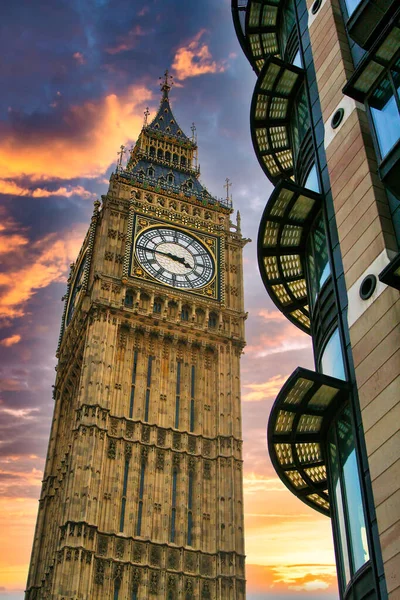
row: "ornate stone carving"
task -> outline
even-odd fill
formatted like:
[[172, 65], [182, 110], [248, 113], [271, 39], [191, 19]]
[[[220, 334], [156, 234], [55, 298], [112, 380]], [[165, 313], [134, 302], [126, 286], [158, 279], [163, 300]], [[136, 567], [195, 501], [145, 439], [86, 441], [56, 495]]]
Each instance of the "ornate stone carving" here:
[[161, 550], [159, 547], [155, 546], [151, 548], [150, 555], [150, 564], [157, 566], [161, 566]]
[[106, 555], [108, 550], [108, 537], [104, 536], [99, 536], [98, 539], [98, 547], [97, 551], [99, 555]]
[[116, 441], [111, 439], [109, 440], [108, 453], [108, 457], [111, 459], [115, 459], [116, 457]]
[[195, 557], [192, 553], [186, 553], [185, 556], [185, 570], [191, 572], [195, 572], [196, 568], [196, 564]]
[[208, 440], [204, 440], [203, 443], [203, 452], [204, 456], [210, 456], [211, 454], [211, 448], [212, 450], [211, 442]]
[[172, 445], [173, 449], [180, 449], [181, 447], [181, 435], [178, 433], [174, 433], [173, 436], [173, 441]]
[[105, 567], [106, 561], [105, 561], [101, 559], [96, 559], [94, 580], [97, 585], [103, 585], [104, 581]]
[[130, 443], [125, 443], [125, 460], [130, 460], [132, 456], [132, 444]]
[[125, 544], [124, 540], [120, 539], [119, 538], [116, 542], [115, 553], [116, 558], [121, 559], [123, 558], [125, 549]]
[[128, 422], [126, 424], [126, 436], [128, 439], [132, 439], [134, 435], [134, 423]]
[[211, 479], [211, 463], [208, 461], [207, 460], [204, 464], [204, 468], [203, 473], [204, 479], [209, 480]]
[[123, 565], [119, 563], [115, 563], [117, 564], [114, 564], [113, 572], [113, 576], [114, 580], [122, 580], [123, 572]]
[[163, 446], [165, 445], [166, 437], [166, 431], [161, 429], [159, 429], [157, 433], [157, 444], [161, 446]]
[[149, 593], [154, 594], [158, 593], [159, 579], [159, 574], [156, 572], [151, 572], [150, 574], [149, 587]]
[[111, 419], [110, 420], [110, 434], [114, 436], [116, 436], [118, 432], [118, 420], [113, 418]]
[[150, 427], [146, 425], [143, 425], [142, 428], [142, 441], [148, 443], [150, 442]]
[[201, 564], [200, 569], [202, 574], [204, 575], [211, 576], [212, 574], [212, 558], [209, 556], [204, 556], [204, 554], [201, 558]]
[[201, 597], [206, 600], [211, 599], [210, 584], [208, 581], [204, 581], [206, 582], [203, 582], [202, 587]]
[[168, 556], [167, 560], [168, 564], [168, 568], [175, 570], [179, 570], [180, 560], [180, 553], [178, 549], [169, 549], [168, 552]]
[[173, 467], [177, 469], [181, 468], [180, 467], [180, 455], [178, 454], [174, 454], [173, 457]]
[[142, 547], [140, 544], [136, 543], [133, 547], [133, 554], [132, 558], [133, 562], [140, 563], [142, 562]]
[[156, 469], [159, 470], [163, 471], [164, 469], [164, 452], [159, 450], [157, 451], [156, 460]]
[[197, 442], [196, 438], [192, 436], [190, 436], [188, 440], [188, 451], [192, 453], [194, 453], [196, 452], [196, 448]]

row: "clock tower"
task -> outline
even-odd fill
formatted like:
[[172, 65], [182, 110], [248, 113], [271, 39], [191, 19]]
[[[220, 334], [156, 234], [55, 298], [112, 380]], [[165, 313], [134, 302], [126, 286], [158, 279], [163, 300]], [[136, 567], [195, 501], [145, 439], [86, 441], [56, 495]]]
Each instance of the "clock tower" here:
[[71, 268], [60, 339], [54, 396], [55, 406], [25, 599], [156, 600], [196, 599], [245, 600], [240, 382], [240, 358], [244, 344], [242, 249], [247, 241], [240, 232], [240, 216], [233, 225], [231, 200], [214, 198], [199, 181], [195, 128], [191, 137], [185, 135], [174, 118], [169, 101], [170, 80], [166, 72], [159, 110], [150, 124], [146, 121], [124, 168], [121, 157], [107, 194], [95, 206], [91, 223], [76, 263]]

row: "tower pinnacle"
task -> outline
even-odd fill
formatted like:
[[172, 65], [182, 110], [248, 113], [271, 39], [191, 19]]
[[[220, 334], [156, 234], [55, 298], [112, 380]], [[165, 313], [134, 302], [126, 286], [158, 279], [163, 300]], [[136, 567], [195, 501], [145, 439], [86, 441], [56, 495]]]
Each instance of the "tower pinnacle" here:
[[174, 82], [173, 81], [173, 76], [169, 74], [169, 73], [168, 69], [166, 69], [163, 77], [159, 77], [160, 81], [161, 79], [160, 87], [163, 93], [163, 97], [168, 97], [168, 93], [172, 86]]

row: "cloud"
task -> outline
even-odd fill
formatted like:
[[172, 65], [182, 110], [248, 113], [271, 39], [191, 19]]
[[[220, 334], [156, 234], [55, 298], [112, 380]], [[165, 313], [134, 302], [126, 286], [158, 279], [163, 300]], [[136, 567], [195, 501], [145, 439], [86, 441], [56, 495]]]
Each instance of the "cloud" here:
[[49, 190], [42, 188], [37, 188], [31, 189], [21, 186], [14, 181], [10, 180], [0, 179], [0, 194], [10, 195], [25, 196], [36, 198], [42, 198], [54, 196], [61, 196], [65, 197], [78, 196], [85, 199], [96, 198], [96, 194], [87, 190], [81, 186], [62, 186], [55, 190]]
[[288, 377], [288, 375], [283, 376], [279, 374], [274, 376], [273, 376], [265, 382], [261, 383], [250, 383], [242, 385], [245, 388], [249, 388], [251, 391], [242, 395], [242, 400], [249, 402], [254, 401], [260, 401], [268, 399], [275, 398], [286, 381]]
[[295, 350], [302, 350], [310, 347], [310, 337], [292, 324], [286, 318], [279, 310], [259, 310], [256, 317], [253, 316], [251, 325], [256, 328], [253, 335], [250, 332], [251, 340], [249, 344], [246, 348], [246, 354], [250, 354], [258, 358], [262, 358], [273, 354], [282, 353]]
[[17, 334], [15, 334], [11, 336], [0, 341], [0, 345], [4, 346], [5, 347], [10, 347], [20, 342], [21, 338], [21, 336]]
[[207, 44], [201, 42], [201, 39], [207, 30], [203, 29], [185, 46], [183, 46], [176, 51], [172, 65], [176, 78], [182, 81], [190, 77], [194, 77], [207, 74], [223, 73], [226, 69], [226, 61], [220, 61], [218, 62], [213, 59]]
[[[26, 175], [33, 180], [70, 179], [81, 177], [97, 177], [102, 175], [117, 158], [117, 150], [121, 144], [136, 139], [142, 127], [142, 108], [151, 98], [152, 94], [150, 90], [141, 85], [132, 85], [122, 95], [110, 94], [95, 100], [63, 108], [57, 108], [49, 114], [40, 113], [28, 114], [12, 110], [9, 114], [9, 122], [2, 124], [0, 128], [0, 172], [4, 180], [13, 179]], [[18, 160], [15, 160], [15, 148], [18, 148]]]
[[[0, 275], [0, 320], [7, 322], [11, 319], [22, 316], [26, 313], [25, 305], [37, 291], [55, 282], [65, 281], [67, 275], [70, 262], [75, 259], [79, 251], [86, 228], [83, 224], [79, 225], [76, 230], [69, 231], [67, 235], [62, 232], [50, 233], [35, 242], [30, 242], [26, 229], [18, 231], [19, 225], [5, 214], [5, 220], [8, 226], [8, 232], [0, 229], [0, 248], [2, 259], [2, 271]], [[4, 215], [4, 210], [0, 214]]]
[[85, 63], [86, 62], [84, 56], [81, 52], [76, 52], [73, 54], [73, 58], [77, 61], [77, 63], [81, 65]]
[[244, 475], [243, 482], [244, 494], [255, 494], [261, 492], [285, 492], [286, 488], [278, 477], [264, 477], [259, 475], [255, 473], [250, 473]]
[[[146, 35], [146, 32], [142, 29], [140, 25], [136, 25], [133, 29], [130, 30], [126, 36], [121, 36], [118, 42], [115, 46], [106, 48], [106, 53], [113, 55], [118, 54], [121, 52], [127, 51], [135, 48], [138, 42], [139, 38]], [[140, 16], [144, 15], [143, 9], [139, 15]]]
[[[292, 597], [307, 598], [317, 598], [320, 600], [325, 597], [337, 597], [337, 593], [333, 596], [329, 595], [325, 596], [327, 592], [334, 593], [337, 589], [337, 581], [335, 565], [331, 564], [266, 565], [246, 564], [246, 574], [250, 581], [249, 592], [262, 591], [268, 594], [268, 598], [272, 594], [274, 598], [279, 598], [285, 592], [289, 590], [293, 590], [289, 597], [285, 594], [284, 598]], [[292, 593], [300, 591], [310, 592], [307, 596]]]

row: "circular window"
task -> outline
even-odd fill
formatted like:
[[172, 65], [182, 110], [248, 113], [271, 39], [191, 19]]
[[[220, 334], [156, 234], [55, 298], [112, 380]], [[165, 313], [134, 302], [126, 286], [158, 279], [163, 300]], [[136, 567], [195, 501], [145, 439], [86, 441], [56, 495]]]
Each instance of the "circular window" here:
[[341, 123], [343, 119], [344, 115], [344, 110], [343, 108], [339, 108], [334, 114], [331, 121], [331, 127], [334, 129], [336, 129]]
[[322, 0], [315, 0], [315, 1], [312, 6], [311, 11], [311, 12], [314, 16], [318, 11], [321, 6], [322, 2]]
[[366, 300], [370, 298], [374, 292], [376, 288], [377, 283], [377, 279], [375, 275], [371, 274], [367, 276], [366, 276], [362, 282], [360, 286], [360, 290], [359, 292], [361, 299]]

